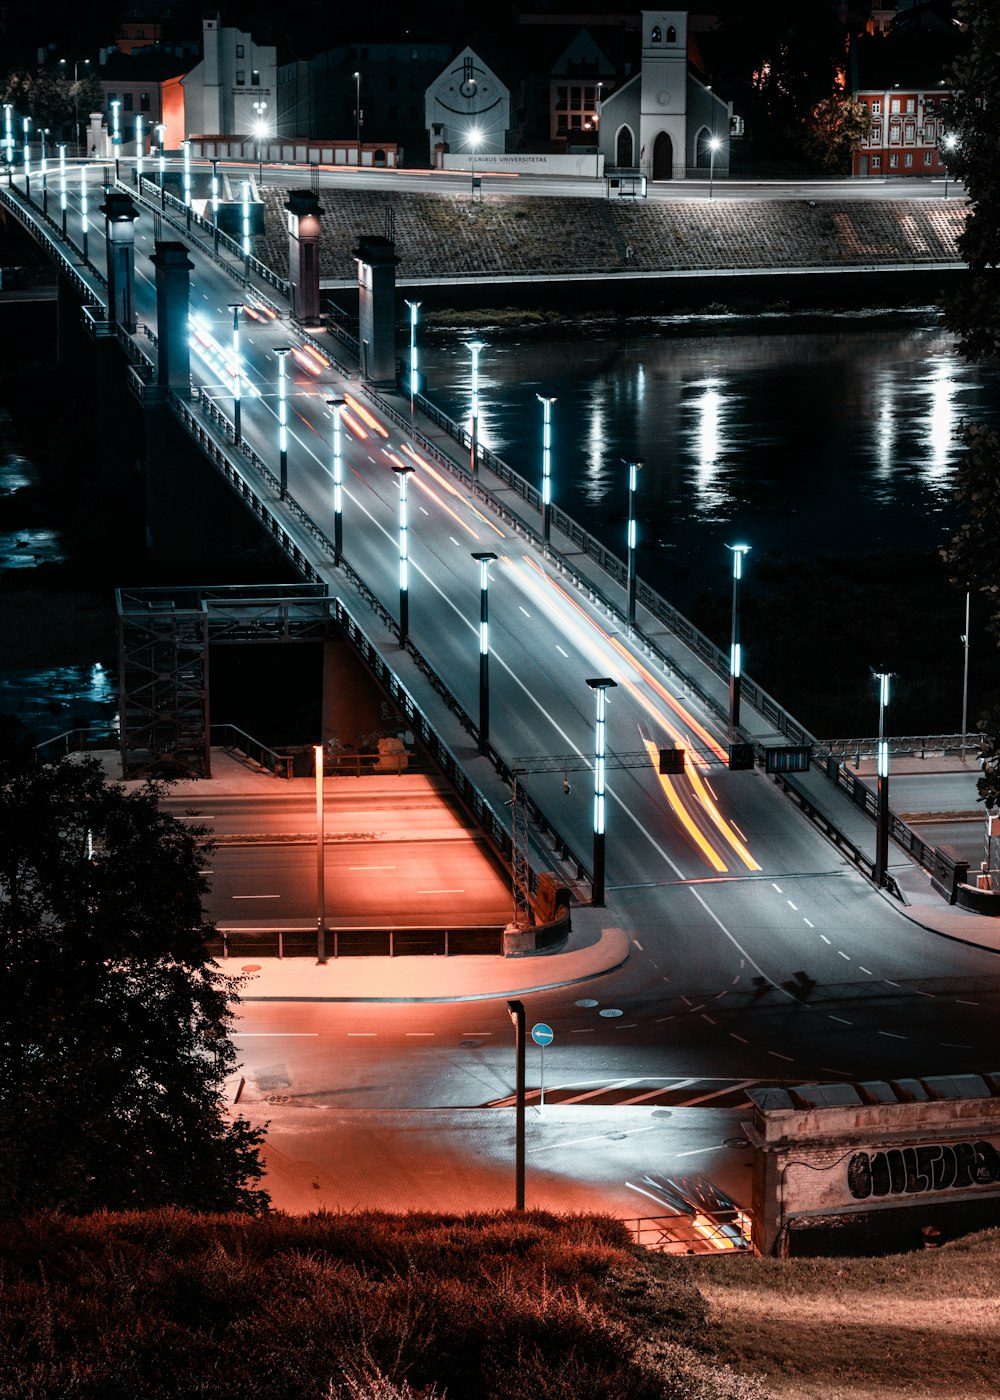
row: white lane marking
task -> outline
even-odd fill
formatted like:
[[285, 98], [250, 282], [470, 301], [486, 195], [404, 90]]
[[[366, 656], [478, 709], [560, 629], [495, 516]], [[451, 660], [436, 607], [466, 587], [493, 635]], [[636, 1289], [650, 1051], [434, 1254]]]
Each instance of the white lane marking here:
[[703, 1012], [702, 1015], [702, 1019], [706, 1020], [708, 1023], [713, 1025], [717, 1024], [717, 1021]]
[[375, 1038], [378, 1034], [375, 1032], [348, 1032], [347, 1035], [350, 1038]]
[[783, 892], [780, 886], [776, 883], [772, 881], [772, 887], [775, 891], [779, 893], [779, 894]]
[[683, 1107], [690, 1107], [707, 1102], [730, 1093], [745, 1089], [759, 1081], [752, 1079], [736, 1082], [725, 1088], [720, 1089], [696, 1098], [687, 1100]]
[[888, 985], [899, 988], [900, 983], [896, 982], [889, 979], [883, 979], [886, 985]]
[[594, 1098], [605, 1093], [627, 1088], [631, 1085], [643, 1082], [643, 1078], [639, 1077], [606, 1083], [585, 1093], [561, 1100], [562, 1105], [580, 1103]]
[[249, 894], [247, 895], [235, 895], [231, 896], [233, 900], [279, 899], [281, 896], [278, 894]]
[[449, 535], [448, 538], [456, 547], [461, 547], [458, 540], [456, 540], [453, 536]]
[[980, 1004], [976, 1001], [957, 999], [956, 1000], [957, 1004], [971, 1006], [977, 1006]]
[[562, 654], [564, 658], [569, 658], [569, 653], [562, 648], [559, 644], [556, 644], [556, 650]]
[[943, 1042], [940, 1044], [946, 1048], [960, 1048], [964, 1050], [971, 1050], [975, 1047], [971, 1045], [966, 1045], [957, 1043]]
[[[557, 1150], [562, 1150], [568, 1147], [596, 1142], [606, 1143], [607, 1139], [606, 1134], [598, 1134], [584, 1138], [566, 1141], [561, 1141], [530, 1148], [530, 1155], [535, 1155], [544, 1151]], [[629, 1138], [639, 1134], [660, 1130], [661, 1125], [657, 1123], [645, 1128], [629, 1128]]]
[[640, 952], [644, 951], [643, 946], [639, 941], [639, 940], [633, 937], [633, 941], [634, 945]]
[[828, 945], [830, 945], [831, 941], [826, 935], [820, 934], [821, 939]]
[[716, 997], [716, 1001], [720, 999], [726, 995], [728, 995], [729, 989], [724, 989], [718, 993]]
[[829, 1013], [829, 1018], [842, 1024], [850, 1026], [854, 1023], [841, 1017]]
[[526, 618], [530, 618], [530, 614], [523, 606], [519, 605], [519, 610]]
[[717, 1150], [714, 1145], [696, 1149], [691, 1149], [675, 1154], [680, 1158], [696, 1155], [701, 1155], [707, 1152]]
[[688, 886], [691, 893], [736, 948], [762, 978], [777, 991], [781, 992], [791, 1001], [795, 1000], [791, 993], [778, 986], [765, 974], [763, 970], [737, 940], [721, 920], [708, 905], [698, 891], [692, 887]]
[[903, 1035], [880, 1030], [878, 1034], [885, 1037], [905, 1040], [908, 1038]]
[[429, 512], [423, 505], [419, 505], [420, 511], [425, 515], [429, 516]]
[[872, 975], [869, 969], [859, 965], [859, 970], [868, 975]]
[[841, 950], [838, 950], [838, 955], [845, 959], [845, 960], [849, 961], [851, 960], [849, 956]]
[[794, 1063], [794, 1058], [771, 1050], [770, 1049], [767, 1053], [771, 1056], [790, 1063]]
[[[914, 994], [930, 999], [934, 999], [934, 994], [929, 993], [913, 988]], [[967, 1003], [970, 1004], [976, 1004], [974, 1003]]]
[[571, 1029], [570, 1034], [585, 1034], [594, 1033], [595, 1028], [591, 1027], [592, 1028]]
[[809, 919], [804, 917], [803, 921], [808, 927], [812, 928], [816, 927]]
[[491, 1032], [476, 1031], [472, 1032], [466, 1031], [461, 1031], [462, 1036], [470, 1038], [475, 1037], [491, 1037], [493, 1033]]
[[237, 1031], [232, 1033], [232, 1038], [318, 1038], [319, 1032], [255, 1032]]
[[405, 1034], [407, 1038], [433, 1038], [436, 1033], [430, 1032], [407, 1032]]
[[664, 1023], [675, 1019], [675, 1016], [673, 1014], [660, 1018], [656, 1018], [655, 1024]]
[[614, 1029], [620, 1029], [635, 1028], [638, 1023], [625, 1023], [615, 1022]]
[[416, 891], [419, 894], [432, 894], [455, 893], [464, 893], [465, 889], [455, 889], [443, 888], [441, 889], [425, 889]]
[[355, 865], [347, 867], [350, 871], [380, 870], [392, 870], [396, 869], [396, 865]]
[[790, 900], [785, 900], [789, 906], [793, 911], [798, 912], [798, 907]]
[[749, 1043], [747, 1039], [735, 1033], [729, 1032], [730, 1038], [736, 1039], [745, 1045]]

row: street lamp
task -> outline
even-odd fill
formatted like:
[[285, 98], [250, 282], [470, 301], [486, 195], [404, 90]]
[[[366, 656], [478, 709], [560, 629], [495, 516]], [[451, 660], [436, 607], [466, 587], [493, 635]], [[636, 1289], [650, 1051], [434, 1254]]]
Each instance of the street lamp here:
[[[947, 133], [942, 140], [942, 146], [946, 152], [950, 152], [954, 150], [958, 143], [957, 138], [953, 133]], [[948, 191], [950, 171], [946, 161], [944, 159], [945, 174], [944, 197], [948, 199]]]
[[[81, 146], [79, 115], [78, 76], [78, 70], [81, 63], [85, 66], [90, 66], [90, 59], [75, 60], [73, 64], [74, 75], [73, 82], [74, 120], [77, 150], [79, 155]], [[67, 65], [67, 59], [59, 59], [60, 65]]]
[[409, 378], [411, 418], [414, 414], [414, 402], [418, 386], [416, 334], [418, 310], [422, 302], [406, 300], [405, 305], [409, 308], [410, 316], [410, 349]]
[[594, 788], [592, 906], [603, 907], [605, 896], [605, 804], [606, 782], [606, 690], [616, 687], [617, 682], [610, 678], [592, 678], [586, 682], [595, 693], [596, 709]]
[[185, 139], [182, 143], [183, 163], [183, 189], [184, 201], [187, 212], [187, 228], [190, 232], [192, 207], [191, 186], [191, 170], [190, 141]]
[[62, 235], [65, 241], [67, 235], [67, 198], [66, 177], [67, 173], [66, 164], [66, 143], [58, 144], [59, 157], [60, 204], [62, 227]]
[[361, 134], [362, 116], [360, 105], [360, 71], [354, 71], [353, 76], [356, 87], [356, 103], [355, 107], [356, 127], [356, 164], [361, 167], [362, 161], [360, 132]]
[[252, 103], [253, 109], [257, 115], [254, 129], [257, 141], [258, 165], [258, 182], [261, 186], [263, 181], [262, 172], [262, 142], [267, 129], [264, 115], [268, 105], [266, 101], [259, 100]]
[[476, 187], [475, 160], [475, 154], [483, 143], [483, 134], [478, 127], [473, 127], [468, 132], [465, 139], [465, 143], [471, 152], [471, 193], [474, 198]]
[[965, 629], [962, 639], [964, 656], [963, 667], [962, 732], [961, 762], [965, 762], [965, 752], [968, 729], [968, 685], [969, 663], [970, 627], [970, 603], [971, 591], [967, 585], [965, 603]]
[[212, 172], [211, 181], [211, 199], [213, 215], [214, 251], [218, 254], [219, 238], [219, 194], [218, 171], [218, 159], [214, 157], [211, 161]]
[[341, 412], [346, 402], [341, 396], [325, 400], [333, 413], [334, 428], [333, 433], [334, 542], [335, 565], [339, 566], [342, 550], [342, 425]]
[[477, 341], [467, 342], [467, 346], [472, 356], [471, 393], [471, 433], [470, 456], [470, 475], [473, 482], [478, 481], [478, 429], [479, 407], [479, 354], [485, 348], [485, 343]]
[[6, 149], [6, 159], [8, 167], [8, 175], [10, 180], [13, 163], [13, 148], [14, 144], [13, 127], [13, 109], [11, 103], [4, 104], [5, 126], [4, 142]]
[[88, 263], [88, 215], [87, 192], [87, 167], [81, 163], [80, 170], [80, 209], [81, 219], [82, 253], [84, 263]]
[[245, 269], [245, 280], [249, 280], [249, 262], [251, 254], [250, 216], [249, 181], [242, 181], [242, 216], [243, 250]]
[[515, 1031], [515, 1211], [523, 1211], [525, 1207], [525, 1139], [526, 1061], [526, 1016], [524, 1004], [519, 1000], [508, 1000], [506, 1006]]
[[488, 628], [488, 598], [489, 564], [498, 557], [493, 551], [472, 552], [472, 558], [480, 564], [480, 614], [479, 647], [480, 664], [479, 675], [479, 707], [480, 711], [478, 748], [481, 754], [487, 754], [489, 745], [489, 651]]
[[877, 749], [877, 811], [876, 848], [874, 872], [875, 883], [880, 887], [886, 883], [888, 855], [889, 821], [889, 763], [888, 742], [885, 736], [885, 718], [890, 696], [890, 680], [892, 673], [874, 672], [875, 678], [879, 686], [879, 725]]
[[233, 349], [234, 441], [238, 446], [241, 439], [241, 382], [239, 332], [239, 314], [242, 309], [242, 303], [230, 303], [227, 308], [232, 312], [233, 320], [233, 334], [232, 345]]
[[642, 469], [642, 462], [631, 462], [622, 460], [628, 471], [627, 566], [627, 596], [628, 602], [627, 611], [629, 627], [635, 627], [637, 581], [636, 566], [636, 550], [637, 536], [634, 501], [637, 484], [637, 472]]
[[323, 786], [324, 772], [324, 751], [322, 743], [314, 746], [314, 758], [316, 793], [317, 853], [317, 962], [324, 965], [327, 961], [325, 945], [325, 812]]
[[112, 113], [112, 145], [115, 157], [115, 176], [117, 181], [119, 174], [119, 151], [121, 143], [120, 114], [121, 100], [115, 99], [109, 103]]
[[165, 135], [166, 127], [162, 122], [156, 125], [159, 147], [159, 180], [161, 191], [161, 209], [165, 209]]
[[722, 144], [721, 138], [717, 136], [712, 135], [708, 142], [710, 154], [710, 180], [709, 197], [713, 198], [714, 174], [714, 168], [715, 154]]
[[406, 463], [391, 468], [398, 477], [400, 494], [399, 517], [399, 634], [400, 646], [405, 648], [408, 632], [409, 609], [408, 604], [408, 532], [407, 509], [407, 477], [415, 469]]
[[137, 115], [135, 121], [136, 171], [136, 184], [141, 196], [144, 156], [143, 119], [141, 115]]
[[278, 360], [278, 407], [280, 499], [284, 500], [287, 493], [287, 404], [286, 359], [290, 351], [290, 347], [276, 347], [274, 352]]
[[734, 738], [739, 725], [742, 672], [740, 630], [740, 585], [743, 567], [743, 558], [751, 550], [749, 545], [740, 544], [726, 547], [733, 553], [733, 586], [730, 661], [729, 708], [729, 727]]
[[39, 128], [41, 143], [40, 173], [42, 182], [42, 203], [43, 217], [47, 215], [47, 169], [46, 138], [49, 133], [49, 128]]
[[601, 91], [604, 84], [599, 80], [596, 85], [596, 99], [594, 121], [594, 127], [597, 134], [597, 140], [595, 150], [595, 178], [599, 179], [601, 174], [600, 165], [600, 117]]
[[25, 178], [25, 191], [26, 197], [30, 202], [30, 163], [29, 130], [31, 119], [26, 116], [22, 120], [23, 142], [23, 158]]
[[536, 393], [536, 397], [543, 406], [542, 473], [541, 507], [543, 548], [546, 555], [549, 549], [551, 517], [551, 406], [556, 400], [555, 396], [545, 396]]

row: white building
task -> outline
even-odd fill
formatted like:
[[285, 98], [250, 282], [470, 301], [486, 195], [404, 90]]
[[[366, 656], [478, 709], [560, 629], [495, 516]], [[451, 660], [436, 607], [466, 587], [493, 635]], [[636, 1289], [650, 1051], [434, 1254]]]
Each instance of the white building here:
[[[708, 171], [712, 163], [716, 174], [728, 174], [729, 155], [730, 107], [688, 70], [687, 11], [642, 12], [641, 69], [600, 103], [600, 146], [606, 169], [638, 170], [655, 180], [684, 179], [689, 170]], [[710, 142], [715, 137], [720, 143], [712, 161]]]
[[430, 137], [430, 162], [437, 165], [436, 152], [444, 147], [455, 154], [501, 154], [505, 152], [511, 121], [511, 91], [471, 48], [466, 47], [444, 70], [427, 89], [425, 100], [426, 122]]
[[274, 134], [277, 114], [277, 68], [275, 47], [255, 44], [252, 35], [234, 28], [221, 27], [219, 13], [207, 13], [203, 19], [203, 58], [183, 77], [186, 136], [244, 134], [251, 140], [261, 124], [265, 134]]

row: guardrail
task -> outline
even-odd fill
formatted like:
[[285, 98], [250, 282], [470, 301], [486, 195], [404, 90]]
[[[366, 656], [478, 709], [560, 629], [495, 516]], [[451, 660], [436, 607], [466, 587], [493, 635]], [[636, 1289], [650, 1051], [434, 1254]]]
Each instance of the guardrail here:
[[47, 759], [64, 756], [74, 752], [107, 750], [109, 747], [116, 750], [120, 747], [120, 732], [116, 727], [103, 725], [92, 725], [88, 727], [78, 727], [41, 741], [35, 745], [36, 752]]
[[277, 777], [289, 779], [292, 775], [293, 759], [291, 755], [278, 754], [267, 746], [253, 738], [237, 726], [230, 723], [210, 724], [210, 743], [216, 747], [234, 749]]
[[[501, 925], [423, 928], [338, 927], [327, 925], [325, 932], [325, 952], [332, 957], [366, 957], [503, 955], [503, 930]], [[317, 930], [263, 930], [257, 931], [222, 929], [206, 941], [209, 952], [226, 960], [233, 957], [317, 957]]]
[[749, 1216], [744, 1212], [734, 1208], [690, 1215], [680, 1214], [628, 1219], [622, 1222], [631, 1234], [635, 1243], [654, 1252], [673, 1254], [738, 1254], [752, 1250]]
[[[981, 732], [964, 734], [911, 736], [895, 736], [888, 739], [888, 750], [890, 755], [901, 756], [919, 756], [922, 760], [929, 755], [939, 755], [979, 753], [987, 737]], [[815, 753], [817, 757], [825, 754], [854, 760], [856, 767], [862, 757], [876, 757], [878, 739], [873, 737], [815, 741]]]

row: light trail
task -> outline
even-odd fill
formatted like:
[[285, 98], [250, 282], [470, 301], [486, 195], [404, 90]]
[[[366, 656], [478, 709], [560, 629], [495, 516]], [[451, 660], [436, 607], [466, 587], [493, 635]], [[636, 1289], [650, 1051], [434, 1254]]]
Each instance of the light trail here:
[[354, 412], [373, 431], [383, 438], [388, 439], [389, 433], [370, 411], [353, 396], [345, 391], [344, 398]]

